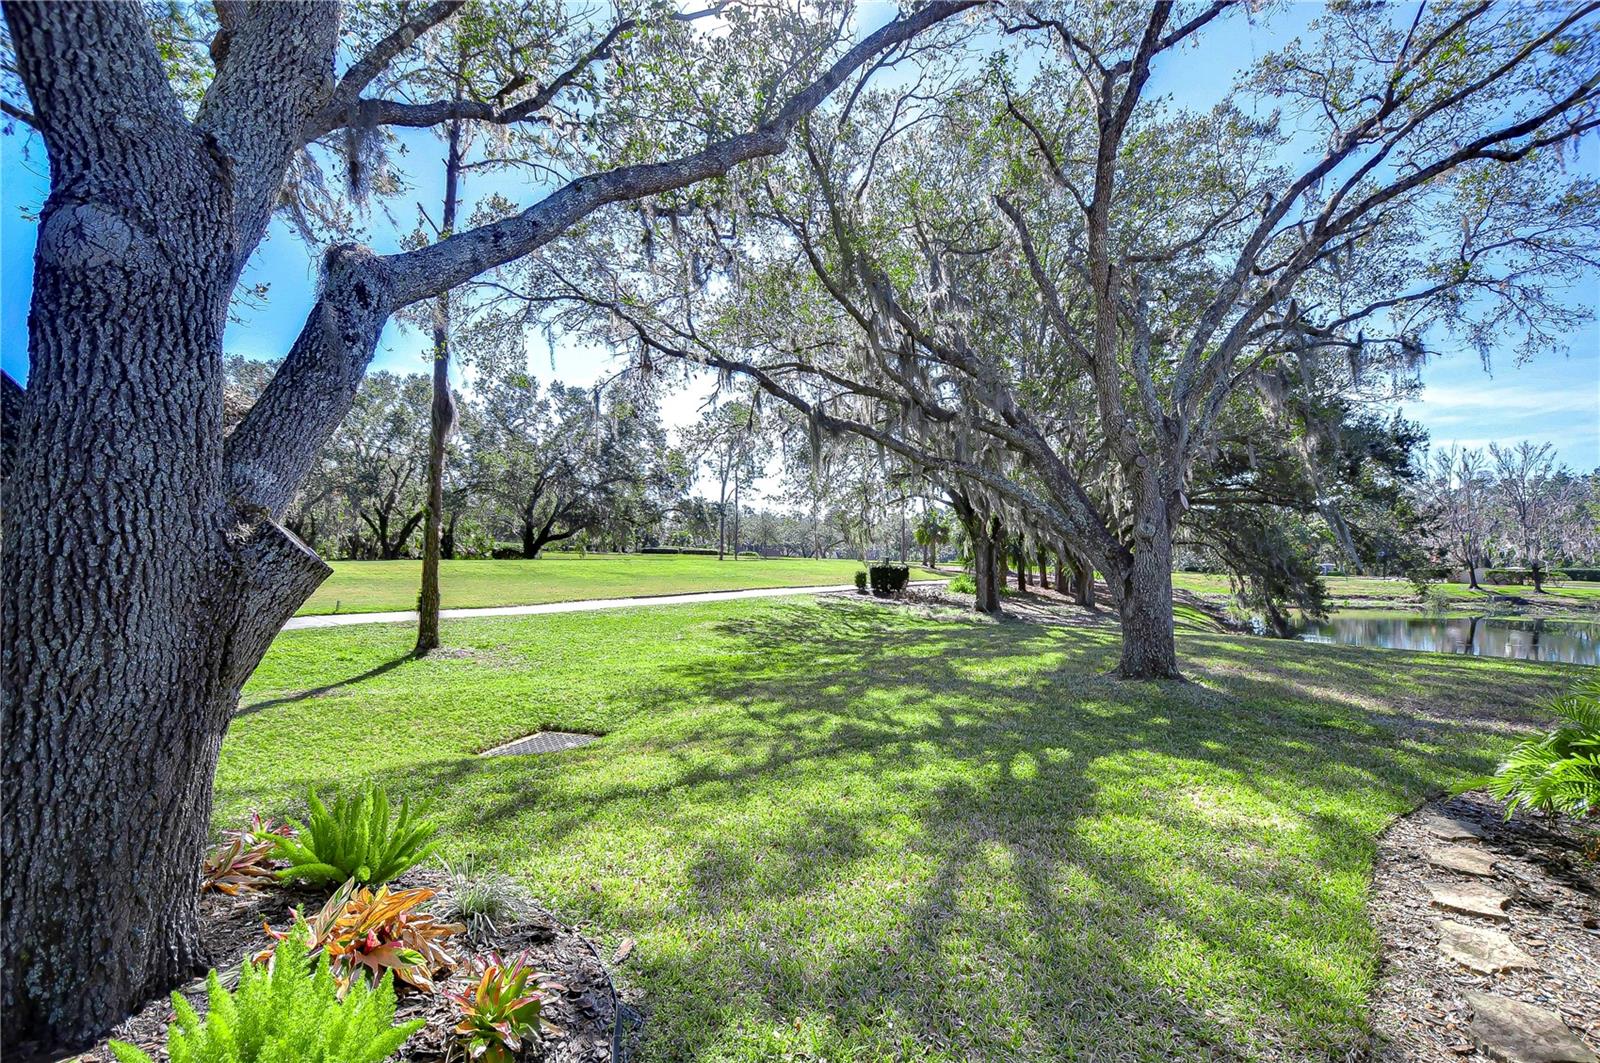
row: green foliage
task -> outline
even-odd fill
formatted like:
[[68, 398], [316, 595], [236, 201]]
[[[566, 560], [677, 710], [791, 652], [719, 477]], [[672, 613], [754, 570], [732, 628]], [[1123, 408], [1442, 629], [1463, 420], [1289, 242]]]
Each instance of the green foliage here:
[[876, 595], [883, 596], [903, 591], [909, 580], [909, 569], [908, 565], [880, 563], [870, 565], [867, 575], [872, 592]]
[[1482, 781], [1496, 798], [1506, 802], [1508, 819], [1519, 807], [1578, 816], [1600, 816], [1600, 679], [1588, 679], [1550, 706], [1566, 723], [1547, 734], [1516, 745], [1491, 778]]
[[868, 573], [865, 571], [857, 571], [854, 575], [854, 580], [857, 591], [863, 594], [867, 593], [868, 585]]
[[476, 941], [483, 941], [495, 932], [497, 922], [517, 917], [524, 907], [523, 891], [513, 878], [498, 871], [480, 868], [470, 857], [454, 864], [444, 863], [445, 871], [450, 881], [448, 914], [452, 919], [466, 925], [469, 935]]
[[274, 856], [290, 864], [278, 875], [316, 883], [338, 883], [352, 878], [359, 883], [376, 884], [387, 882], [432, 854], [438, 824], [414, 813], [408, 799], [403, 799], [397, 817], [391, 823], [389, 799], [384, 788], [367, 785], [353, 798], [340, 795], [329, 810], [313, 790], [308, 792], [309, 824], [289, 820], [293, 831], [271, 836], [277, 845]]
[[465, 1044], [468, 1059], [485, 1063], [512, 1063], [524, 1049], [524, 1042], [537, 1040], [541, 1026], [555, 1028], [540, 1015], [546, 993], [562, 989], [559, 984], [548, 981], [548, 976], [535, 973], [525, 952], [509, 964], [493, 953], [481, 963], [476, 984], [468, 991], [445, 994], [458, 1005], [461, 1018], [455, 1029]]
[[948, 584], [948, 588], [952, 593], [967, 594], [976, 594], [977, 590], [976, 580], [972, 573], [963, 571], [951, 579]]
[[1453, 598], [1447, 589], [1437, 586], [1423, 585], [1421, 592], [1421, 597], [1424, 609], [1430, 614], [1439, 615], [1449, 611]]
[[[203, 1020], [180, 993], [171, 994], [177, 1021], [168, 1028], [167, 1052], [174, 1063], [375, 1063], [388, 1058], [426, 1021], [420, 1018], [395, 1026], [395, 996], [391, 978], [387, 976], [374, 988], [357, 981], [341, 997], [325, 954], [313, 969], [307, 958], [307, 932], [302, 925], [280, 946], [272, 963], [243, 963], [236, 992], [227, 992], [214, 969], [207, 976], [208, 1012]], [[118, 1063], [153, 1063], [148, 1055], [131, 1045], [113, 1040], [109, 1046]]]
[[[1534, 582], [1532, 570], [1527, 568], [1492, 568], [1485, 571], [1484, 581], [1490, 585], [1501, 586], [1517, 586], [1521, 585], [1532, 586]], [[1545, 583], [1558, 583], [1568, 579], [1574, 578], [1570, 569], [1541, 569], [1541, 580]]]

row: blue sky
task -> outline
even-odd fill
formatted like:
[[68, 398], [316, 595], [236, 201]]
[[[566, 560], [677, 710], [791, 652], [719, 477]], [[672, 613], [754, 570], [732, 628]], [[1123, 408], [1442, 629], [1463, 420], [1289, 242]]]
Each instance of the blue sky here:
[[[1436, 447], [1459, 443], [1473, 447], [1527, 439], [1553, 442], [1565, 462], [1580, 469], [1600, 467], [1600, 327], [1593, 322], [1572, 339], [1567, 357], [1547, 357], [1517, 366], [1508, 354], [1492, 359], [1488, 371], [1472, 353], [1447, 353], [1425, 366], [1421, 398], [1401, 404], [1404, 415], [1426, 426]], [[19, 127], [0, 139], [0, 365], [21, 380], [27, 375], [26, 326], [36, 225], [25, 216], [36, 210], [47, 190], [42, 146]], [[1206, 33], [1203, 53], [1188, 51], [1167, 58], [1157, 71], [1151, 87], [1185, 105], [1206, 107], [1224, 92], [1235, 71], [1214, 57], [1227, 54], [1243, 65], [1302, 31], [1319, 9], [1315, 3], [1291, 4], [1265, 18], [1237, 13]], [[247, 270], [245, 281], [271, 281], [268, 305], [229, 327], [228, 352], [263, 358], [281, 356], [291, 343], [311, 305], [316, 281], [313, 261], [304, 244], [282, 222], [276, 222]], [[542, 337], [529, 340], [530, 366], [538, 376], [586, 384], [609, 370], [605, 354], [558, 341], [553, 374], [550, 353]], [[415, 187], [413, 198], [436, 208], [442, 147], [430, 132], [407, 132], [407, 170]], [[399, 371], [422, 370], [421, 338], [391, 323], [381, 340], [374, 366]], [[663, 413], [671, 425], [692, 421], [707, 389], [700, 387], [664, 403]], [[366, 238], [379, 250], [392, 250], [399, 230], [377, 215]], [[1600, 172], [1600, 144], [1591, 136], [1580, 147], [1575, 165], [1586, 173]], [[1586, 290], [1568, 293], [1573, 302], [1593, 308], [1600, 303], [1600, 279], [1591, 278]], [[415, 224], [409, 202], [391, 207], [400, 231]], [[885, 4], [876, 4], [867, 9], [866, 21], [879, 23], [893, 11]], [[469, 199], [497, 187], [486, 180], [468, 184]]]

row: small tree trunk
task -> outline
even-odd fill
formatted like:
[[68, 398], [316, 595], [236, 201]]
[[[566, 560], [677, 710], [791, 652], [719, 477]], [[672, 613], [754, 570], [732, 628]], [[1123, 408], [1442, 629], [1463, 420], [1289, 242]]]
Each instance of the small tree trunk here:
[[1026, 569], [1026, 562], [1025, 553], [1020, 545], [1013, 550], [1013, 557], [1016, 566], [1015, 573], [1018, 592], [1026, 593], [1028, 587]]
[[1005, 530], [997, 518], [992, 518], [989, 523], [988, 538], [988, 567], [991, 575], [984, 599], [985, 611], [991, 613], [999, 611], [1000, 594], [1007, 572], [1004, 548]]
[[444, 528], [440, 543], [440, 552], [442, 559], [452, 560], [456, 557], [455, 543], [456, 527], [459, 516], [459, 512], [452, 512]]
[[1534, 589], [1536, 593], [1544, 593], [1543, 585], [1544, 573], [1541, 561], [1535, 560], [1530, 565]]
[[995, 609], [995, 577], [993, 543], [981, 520], [973, 520], [968, 527], [969, 538], [972, 545], [975, 589], [974, 610], [983, 613], [992, 613]]
[[1047, 573], [1047, 552], [1041, 547], [1037, 553], [1038, 575], [1039, 586], [1043, 589], [1049, 589], [1050, 585]]
[[1065, 569], [1063, 549], [1058, 547], [1053, 556], [1055, 586], [1058, 592], [1064, 594], [1068, 592], [1068, 586]]
[[742, 479], [736, 475], [734, 485], [734, 513], [732, 551], [736, 561], [740, 551], [740, 520], [741, 516], [740, 507], [740, 490]]
[[[455, 412], [449, 384], [451, 306], [450, 293], [446, 290], [437, 296], [433, 329], [434, 351], [428, 463], [428, 485], [424, 529], [418, 631], [415, 654], [422, 657], [439, 645], [439, 612], [440, 606], [439, 565], [441, 545], [445, 443], [454, 421]], [[440, 238], [448, 237], [455, 224], [459, 192], [461, 123], [453, 120], [448, 129], [444, 197]]]
[[1092, 609], [1096, 607], [1093, 565], [1085, 559], [1081, 559], [1074, 565], [1073, 580], [1073, 597], [1077, 604]]
[[532, 559], [536, 556], [538, 547], [536, 530], [535, 530], [531, 511], [525, 511], [521, 521], [521, 546], [523, 559]]

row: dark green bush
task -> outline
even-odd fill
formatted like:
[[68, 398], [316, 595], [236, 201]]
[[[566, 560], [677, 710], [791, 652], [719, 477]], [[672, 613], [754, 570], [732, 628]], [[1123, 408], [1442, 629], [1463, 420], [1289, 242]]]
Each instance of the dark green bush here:
[[966, 594], [976, 594], [977, 587], [974, 575], [968, 572], [963, 572], [958, 574], [949, 581], [947, 589], [953, 593]]
[[1591, 582], [1600, 582], [1600, 568], [1595, 568], [1563, 566], [1560, 571], [1560, 576], [1568, 580]]
[[858, 571], [854, 574], [855, 584], [858, 593], [867, 594], [868, 586], [868, 573], [865, 571]]
[[[1492, 568], [1485, 572], [1484, 581], [1495, 586], [1522, 585], [1530, 586], [1534, 583], [1531, 568]], [[1573, 575], [1574, 569], [1546, 569], [1541, 572], [1543, 582], [1556, 582], [1572, 579], [1579, 579], [1583, 577]]]
[[909, 580], [909, 566], [881, 563], [870, 565], [868, 573], [868, 581], [874, 595], [885, 596], [903, 591]]

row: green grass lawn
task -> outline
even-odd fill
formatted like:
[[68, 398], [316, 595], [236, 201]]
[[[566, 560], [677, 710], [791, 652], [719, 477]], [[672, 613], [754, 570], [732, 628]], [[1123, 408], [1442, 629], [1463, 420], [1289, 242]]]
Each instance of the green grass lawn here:
[[[619, 597], [665, 595], [706, 591], [850, 584], [861, 564], [853, 560], [787, 558], [722, 560], [708, 556], [613, 554], [582, 557], [556, 554], [533, 560], [499, 560], [445, 561], [441, 563], [441, 600], [444, 608], [489, 607]], [[298, 615], [415, 610], [420, 579], [420, 561], [395, 561], [334, 561], [333, 573], [301, 608]], [[912, 579], [938, 578], [941, 574], [914, 567]]]
[[[411, 631], [400, 624], [282, 634], [249, 684], [219, 763], [217, 823], [296, 806], [308, 784], [327, 788], [371, 778], [434, 804], [447, 859], [473, 853], [518, 877], [542, 900], [610, 947], [626, 935], [639, 943], [617, 977], [644, 997], [646, 1061], [1204, 1059], [1224, 1055], [1341, 1059], [1358, 1053], [1375, 978], [1375, 939], [1364, 908], [1377, 833], [1423, 797], [1487, 769], [1538, 700], [1576, 677], [1575, 667], [1192, 634], [1179, 638], [1191, 685], [1179, 687], [1104, 679], [1116, 656], [1115, 632], [915, 614], [848, 598], [761, 600], [444, 624], [446, 654], [410, 661]], [[547, 726], [606, 734], [580, 750], [538, 757], [478, 759], [473, 753]]]
[[[1592, 610], [1600, 606], [1600, 583], [1563, 581], [1547, 584], [1544, 593], [1536, 592], [1531, 585], [1484, 586], [1483, 590], [1475, 590], [1466, 584], [1444, 582], [1434, 585], [1462, 607], [1488, 603], [1497, 597], [1511, 595], [1549, 606]], [[1325, 578], [1329, 598], [1337, 605], [1346, 606], [1361, 600], [1416, 603], [1416, 590], [1408, 580], [1359, 577], [1330, 576]], [[1173, 575], [1174, 587], [1205, 595], [1224, 596], [1231, 594], [1227, 576], [1216, 574], [1178, 572]]]

